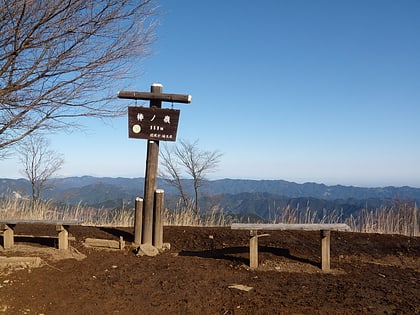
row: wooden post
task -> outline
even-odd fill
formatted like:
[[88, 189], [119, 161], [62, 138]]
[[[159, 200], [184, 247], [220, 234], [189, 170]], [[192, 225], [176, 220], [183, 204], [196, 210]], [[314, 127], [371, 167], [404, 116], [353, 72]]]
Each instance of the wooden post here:
[[57, 225], [56, 227], [56, 231], [58, 231], [58, 249], [61, 250], [68, 250], [69, 247], [68, 234], [67, 226], [61, 225]]
[[330, 247], [331, 231], [327, 230], [321, 230], [320, 234], [321, 238], [321, 267], [322, 271], [330, 271]]
[[125, 248], [125, 242], [122, 235], [121, 237], [120, 235], [119, 242], [119, 249], [122, 250]]
[[[159, 141], [155, 141], [149, 140], [147, 147], [147, 153], [144, 196], [143, 222], [142, 237], [142, 244], [152, 244], [153, 234], [153, 219], [154, 197], [154, 192], [156, 188], [157, 175], [158, 165], [159, 145]], [[158, 94], [162, 94], [162, 85], [158, 84], [152, 84], [151, 89], [151, 93]], [[159, 99], [150, 100], [150, 107], [154, 107], [161, 108], [162, 101]]]
[[12, 248], [14, 245], [14, 225], [12, 224], [3, 224], [0, 227], [3, 231], [3, 245], [4, 249]]
[[154, 220], [154, 231], [153, 246], [154, 246], [158, 249], [162, 249], [163, 243], [163, 222], [164, 200], [164, 190], [158, 188], [155, 192], [155, 199]]
[[[143, 121], [144, 117], [139, 111], [133, 119], [130, 113], [134, 107], [128, 107], [129, 118], [129, 137], [136, 138], [148, 139], [146, 166], [144, 189], [144, 199], [142, 216], [141, 233], [139, 228], [135, 228], [135, 234], [140, 233], [141, 237], [139, 235], [135, 236], [135, 243], [138, 241], [141, 245], [146, 244], [152, 246], [153, 240], [154, 201], [154, 194], [156, 187], [158, 165], [159, 147], [159, 141], [175, 141], [177, 124], [179, 117], [179, 111], [173, 110], [167, 110], [166, 112], [170, 111], [175, 116], [171, 117], [176, 121], [176, 125], [166, 128], [154, 122], [158, 114], [153, 115], [151, 119], [149, 118], [147, 126], [153, 131], [159, 130], [169, 132], [165, 134], [144, 132], [139, 122]], [[173, 94], [162, 94], [163, 89], [161, 84], [152, 84], [150, 93], [144, 92], [122, 91], [118, 92], [118, 98], [150, 100], [150, 108], [156, 108], [161, 109], [163, 101], [169, 102], [186, 103], [191, 103], [192, 99], [191, 95]], [[164, 116], [163, 123], [170, 124], [171, 116]], [[161, 115], [163, 110], [156, 110], [152, 109], [151, 112], [160, 112]], [[141, 221], [138, 218], [137, 222]], [[153, 121], [152, 125], [149, 124]]]
[[135, 213], [134, 232], [134, 243], [138, 245], [142, 244], [141, 243], [142, 229], [143, 204], [143, 199], [139, 197], [137, 197], [135, 201]]
[[250, 267], [251, 269], [255, 269], [258, 268], [258, 231], [256, 230], [251, 230], [250, 233]]
[[417, 222], [417, 213], [418, 209], [417, 207], [417, 203], [415, 203], [413, 210], [413, 230], [411, 236], [419, 236], [419, 224]]

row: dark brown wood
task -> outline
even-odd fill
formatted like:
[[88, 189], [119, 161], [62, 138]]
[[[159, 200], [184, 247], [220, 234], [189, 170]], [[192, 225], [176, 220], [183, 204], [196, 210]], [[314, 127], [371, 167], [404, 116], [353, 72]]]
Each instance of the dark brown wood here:
[[158, 165], [159, 147], [159, 141], [175, 141], [176, 137], [176, 130], [179, 118], [179, 111], [175, 110], [161, 110], [162, 102], [191, 103], [192, 99], [191, 95], [175, 94], [166, 94], [162, 93], [162, 85], [158, 84], [152, 84], [150, 92], [121, 91], [117, 93], [118, 98], [122, 98], [140, 100], [150, 100], [150, 107], [146, 113], [152, 112], [152, 116], [145, 120], [146, 112], [139, 112], [137, 108], [129, 109], [129, 137], [148, 139], [144, 195], [141, 238], [141, 245], [148, 244], [152, 246], [153, 240], [154, 195], [156, 187]]
[[[146, 171], [145, 177], [144, 200], [143, 217], [142, 240], [142, 244], [148, 244], [152, 245], [153, 239], [153, 220], [154, 198], [154, 193], [156, 189], [157, 174], [158, 168], [159, 145], [159, 141], [148, 140], [147, 150]], [[157, 94], [162, 93], [162, 85], [151, 85], [151, 92]], [[157, 100], [151, 100], [149, 105], [159, 108], [161, 107], [161, 101]]]
[[179, 122], [180, 110], [172, 109], [165, 109], [154, 107], [149, 108], [143, 107], [128, 107], [128, 118], [129, 138], [146, 139], [160, 141], [175, 141], [176, 139], [178, 123]]
[[128, 99], [145, 100], [150, 100], [150, 101], [154, 100], [162, 102], [162, 101], [166, 102], [185, 103], [191, 103], [192, 99], [192, 95], [174, 94], [167, 94], [151, 92], [145, 92], [125, 91], [119, 91], [117, 95], [119, 99], [120, 98]]

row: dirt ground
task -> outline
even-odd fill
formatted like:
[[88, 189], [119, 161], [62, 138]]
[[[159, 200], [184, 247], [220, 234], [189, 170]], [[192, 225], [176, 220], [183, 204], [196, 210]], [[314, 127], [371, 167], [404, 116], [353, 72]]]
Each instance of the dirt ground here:
[[[320, 272], [320, 256], [319, 233], [315, 232], [282, 231], [270, 232], [270, 236], [260, 238], [260, 267], [256, 270], [249, 270], [248, 232], [226, 228], [164, 227], [164, 241], [171, 244], [171, 248], [155, 257], [136, 256], [131, 247], [121, 250], [111, 250], [88, 248], [83, 245], [84, 238], [118, 239], [122, 235], [128, 244], [133, 240], [133, 230], [125, 228], [101, 228], [76, 226], [70, 228], [70, 233], [74, 238], [69, 251], [57, 251], [51, 239], [31, 238], [19, 239], [14, 248], [5, 250], [0, 247], [0, 258], [21, 257], [20, 263], [0, 265], [0, 313], [9, 314], [222, 314], [420, 314], [420, 239], [393, 235], [364, 234], [344, 232], [332, 232], [331, 249], [332, 271], [328, 273]], [[54, 226], [17, 225], [16, 234], [55, 235]], [[23, 257], [38, 257], [27, 261]]]

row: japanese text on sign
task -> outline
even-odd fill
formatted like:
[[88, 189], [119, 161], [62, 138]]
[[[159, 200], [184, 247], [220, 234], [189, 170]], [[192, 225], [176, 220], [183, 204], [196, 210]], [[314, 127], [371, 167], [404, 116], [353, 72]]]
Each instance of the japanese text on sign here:
[[150, 108], [142, 107], [128, 107], [129, 133], [129, 138], [136, 138], [154, 140], [171, 141], [175, 141], [180, 112], [180, 110], [156, 108], [154, 107]]

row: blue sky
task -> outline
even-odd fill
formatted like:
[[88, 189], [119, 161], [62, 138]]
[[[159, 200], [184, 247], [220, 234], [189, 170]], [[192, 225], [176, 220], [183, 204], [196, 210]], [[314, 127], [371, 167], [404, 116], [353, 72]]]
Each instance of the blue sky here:
[[[154, 54], [137, 65], [138, 78], [130, 82], [115, 83], [115, 94], [120, 90], [149, 91], [151, 83], [161, 83], [165, 93], [192, 94], [192, 104], [173, 104], [181, 110], [178, 138], [199, 142], [201, 149], [218, 150], [223, 153], [219, 168], [210, 178], [284, 179], [301, 183], [308, 182], [362, 186], [420, 186], [420, 18], [420, 0], [287, 1], [280, 0], [242, 1], [221, 1], [168, 0], [160, 2], [160, 25], [157, 30], [157, 40], [153, 47]], [[82, 175], [138, 177], [144, 175], [146, 152], [146, 140], [128, 139], [127, 118], [123, 117], [107, 123], [91, 120], [81, 121], [89, 131], [53, 135], [51, 139], [53, 148], [64, 154], [65, 162], [60, 176]], [[21, 177], [17, 162], [12, 158], [0, 164], [1, 177]], [[118, 103], [128, 101], [115, 98]], [[166, 102], [163, 107], [172, 107]]]

